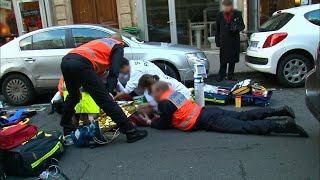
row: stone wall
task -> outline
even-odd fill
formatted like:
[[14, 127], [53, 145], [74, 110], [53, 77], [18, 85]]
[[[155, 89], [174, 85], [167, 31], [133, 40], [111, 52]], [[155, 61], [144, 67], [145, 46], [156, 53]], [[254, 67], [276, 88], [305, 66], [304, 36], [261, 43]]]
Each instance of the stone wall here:
[[71, 4], [71, 0], [53, 0], [53, 12], [55, 19], [55, 25], [60, 25], [71, 24], [73, 23], [72, 12]]
[[136, 26], [137, 22], [136, 13], [136, 7], [135, 9], [136, 4], [136, 0], [117, 0], [117, 8], [119, 25], [119, 29], [123, 28], [124, 27]]

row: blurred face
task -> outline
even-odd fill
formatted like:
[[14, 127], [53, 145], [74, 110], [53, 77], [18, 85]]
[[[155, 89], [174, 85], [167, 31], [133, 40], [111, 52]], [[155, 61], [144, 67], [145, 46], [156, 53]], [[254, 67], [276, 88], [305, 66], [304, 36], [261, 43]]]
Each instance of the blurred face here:
[[162, 95], [164, 92], [164, 91], [156, 89], [155, 86], [152, 86], [151, 90], [152, 88], [152, 95], [155, 101], [158, 103], [160, 102], [160, 99]]
[[120, 68], [120, 73], [125, 74], [129, 74], [130, 70], [130, 66], [129, 65], [125, 65]]
[[223, 11], [227, 13], [231, 12], [233, 10], [233, 6], [223, 6]]

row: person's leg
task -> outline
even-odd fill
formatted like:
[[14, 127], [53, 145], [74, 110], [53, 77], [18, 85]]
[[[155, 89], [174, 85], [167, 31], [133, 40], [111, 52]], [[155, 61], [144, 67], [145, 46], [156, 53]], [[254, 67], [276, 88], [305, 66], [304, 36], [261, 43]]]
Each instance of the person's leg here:
[[61, 65], [62, 75], [63, 73], [65, 84], [66, 82], [66, 87], [68, 91], [68, 95], [63, 105], [62, 114], [62, 118], [60, 124], [62, 126], [68, 128], [72, 127], [72, 124], [71, 119], [75, 112], [74, 108], [79, 101], [80, 99], [80, 93], [79, 89], [80, 87], [80, 83], [77, 71], [76, 70], [81, 64], [78, 63], [78, 60], [70, 59], [67, 56], [63, 58]]
[[235, 64], [236, 63], [229, 63], [228, 72], [228, 80], [235, 81], [237, 81], [236, 77], [234, 76]]
[[130, 123], [128, 119], [122, 110], [109, 94], [109, 93], [96, 74], [93, 70], [92, 68], [87, 68], [83, 70], [83, 76], [81, 76], [82, 82], [81, 80], [81, 84], [83, 87], [90, 95], [99, 107], [109, 116], [110, 116], [113, 121], [117, 123], [122, 133], [126, 134], [128, 139], [128, 142], [134, 142], [145, 137], [148, 133], [145, 131], [140, 131], [136, 130], [136, 129], [132, 123]]
[[291, 119], [283, 121], [279, 121], [263, 120], [249, 121], [245, 121], [235, 118], [231, 116], [226, 116], [222, 113], [218, 111], [215, 111], [211, 109], [207, 109], [201, 111], [200, 117], [198, 118], [195, 126], [199, 129], [203, 129], [216, 132], [225, 133], [247, 134], [266, 135], [272, 132], [276, 133], [280, 133], [299, 134], [300, 136], [307, 137], [307, 133]]
[[269, 114], [275, 111], [275, 109], [271, 108], [259, 108], [255, 109], [246, 111], [238, 112], [236, 111], [224, 110], [224, 115], [227, 116], [231, 117], [245, 121], [249, 121], [260, 120], [267, 118]]
[[221, 63], [220, 65], [219, 76], [217, 81], [220, 82], [225, 78], [226, 74], [227, 67], [227, 63]]
[[258, 108], [246, 111], [239, 112], [235, 111], [232, 111], [224, 110], [224, 115], [226, 116], [230, 116], [241, 120], [248, 121], [261, 120], [269, 117], [280, 116], [286, 116], [290, 117], [295, 118], [295, 116], [294, 112], [291, 107], [285, 106], [277, 109], [271, 108]]
[[245, 121], [240, 120], [232, 117], [231, 117], [222, 116], [218, 117], [214, 120], [209, 120], [207, 126], [207, 130], [216, 132], [225, 133], [244, 134], [267, 135], [271, 133], [271, 132], [281, 134], [294, 134], [299, 135], [303, 137], [308, 137], [308, 135], [306, 131], [301, 127], [294, 122], [293, 119], [286, 120], [278, 122], [278, 121], [274, 122], [270, 120]]

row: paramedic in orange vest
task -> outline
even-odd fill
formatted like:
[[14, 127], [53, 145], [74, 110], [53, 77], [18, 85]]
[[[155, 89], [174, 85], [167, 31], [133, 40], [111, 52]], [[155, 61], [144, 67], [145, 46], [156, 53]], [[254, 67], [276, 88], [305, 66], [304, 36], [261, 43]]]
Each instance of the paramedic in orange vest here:
[[[79, 88], [83, 87], [85, 91], [89, 93], [98, 106], [117, 123], [122, 133], [126, 134], [127, 138], [127, 142], [131, 143], [139, 140], [147, 136], [147, 131], [137, 130], [132, 123], [129, 122], [126, 116], [110, 94], [109, 93], [114, 93], [117, 82], [121, 61], [123, 60], [124, 54], [123, 44], [121, 35], [116, 33], [109, 38], [94, 40], [72, 50], [62, 59], [61, 68], [67, 90], [69, 94], [66, 99], [64, 106], [61, 123], [64, 128], [64, 133], [69, 134], [74, 128], [72, 124], [71, 119], [75, 112], [74, 108], [80, 100], [80, 93]], [[107, 86], [104, 85], [98, 78], [109, 68], [109, 74], [107, 78]]]
[[[301, 127], [297, 125], [293, 119], [295, 115], [291, 107], [285, 106], [279, 109], [266, 108], [262, 108], [244, 112], [227, 111], [213, 106], [201, 107], [187, 99], [183, 94], [171, 90], [166, 82], [162, 82], [160, 81], [153, 85], [152, 90], [152, 94], [154, 98], [158, 103], [158, 107], [160, 116], [160, 120], [156, 121], [152, 121], [146, 117], [144, 119], [150, 127], [162, 130], [171, 128], [172, 127], [183, 131], [204, 130], [225, 133], [253, 134], [262, 135], [271, 134], [271, 132], [276, 133], [286, 133], [299, 135], [304, 137], [308, 137], [308, 135]], [[272, 117], [274, 116], [288, 116], [288, 120], [277, 121], [263, 120], [268, 117]]]

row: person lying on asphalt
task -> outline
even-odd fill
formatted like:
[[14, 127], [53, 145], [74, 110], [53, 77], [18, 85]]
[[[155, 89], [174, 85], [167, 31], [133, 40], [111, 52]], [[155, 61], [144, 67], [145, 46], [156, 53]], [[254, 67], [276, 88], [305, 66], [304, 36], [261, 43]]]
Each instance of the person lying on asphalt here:
[[[159, 103], [158, 107], [160, 115], [160, 121], [152, 121], [146, 117], [144, 119], [149, 126], [160, 130], [164, 130], [173, 127], [184, 131], [205, 130], [223, 133], [253, 134], [260, 135], [266, 135], [272, 133], [270, 132], [276, 133], [295, 134], [304, 137], [308, 137], [308, 134], [298, 125], [294, 122], [295, 115], [292, 109], [288, 105], [278, 109], [268, 108], [263, 108], [242, 112], [229, 111], [214, 107], [209, 106], [205, 107], [201, 107], [187, 99], [184, 95], [169, 88], [168, 83], [159, 81], [152, 86], [152, 92], [154, 99]], [[278, 121], [264, 119], [270, 117], [276, 117], [279, 116], [286, 116], [289, 118], [285, 120], [278, 119]]]
[[[111, 119], [117, 123], [122, 133], [126, 134], [127, 138], [127, 142], [131, 143], [139, 140], [147, 136], [147, 131], [143, 130], [137, 130], [132, 123], [130, 123], [120, 107], [108, 93], [115, 93], [120, 66], [124, 53], [122, 38], [121, 34], [114, 34], [109, 38], [105, 38], [92, 41], [72, 50], [62, 59], [61, 68], [65, 83], [69, 94], [65, 100], [62, 115], [61, 124], [64, 128], [64, 134], [69, 134], [74, 128], [71, 119], [75, 112], [74, 107], [80, 102], [80, 93], [79, 88], [82, 87], [93, 99], [100, 108], [111, 117]], [[99, 78], [109, 67], [109, 73], [106, 86], [104, 86]]]
[[144, 74], [139, 80], [138, 87], [144, 91], [144, 95], [148, 103], [146, 103], [154, 107], [156, 110], [158, 105], [150, 94], [152, 85], [161, 80], [162, 81], [168, 83], [169, 87], [175, 91], [179, 92], [184, 95], [187, 99], [190, 99], [191, 97], [191, 93], [189, 89], [187, 87], [177, 80], [168, 76], [163, 77], [163, 76], [160, 77], [156, 75], [146, 74]]
[[153, 63], [148, 61], [140, 60], [132, 60], [128, 61], [125, 57], [120, 66], [120, 75], [119, 80], [122, 84], [126, 84], [123, 90], [115, 96], [116, 101], [117, 100], [121, 100], [124, 96], [129, 95], [133, 92], [134, 92], [138, 95], [142, 95], [144, 93], [140, 91], [139, 92], [138, 85], [139, 79], [145, 74], [157, 75], [163, 77], [167, 77], [161, 69]]

